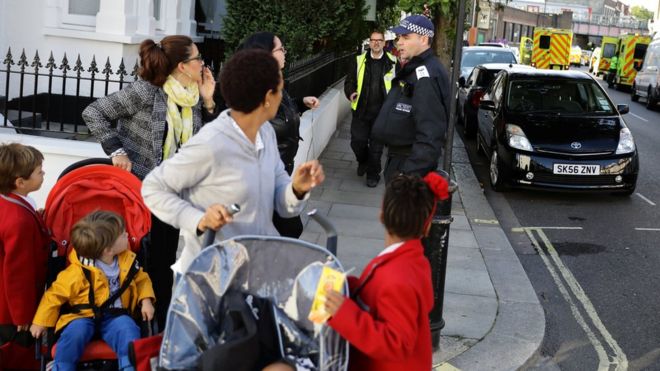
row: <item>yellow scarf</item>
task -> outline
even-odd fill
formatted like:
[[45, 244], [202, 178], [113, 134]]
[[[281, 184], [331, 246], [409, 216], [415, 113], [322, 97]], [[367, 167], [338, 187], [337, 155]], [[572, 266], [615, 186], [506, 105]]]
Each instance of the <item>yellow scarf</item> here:
[[[193, 134], [193, 116], [192, 107], [198, 103], [199, 99], [199, 92], [197, 84], [194, 83], [187, 88], [185, 87], [171, 75], [169, 75], [163, 87], [167, 97], [167, 111], [166, 120], [168, 128], [163, 150], [163, 160], [167, 159], [174, 155], [179, 147], [185, 143]], [[181, 111], [178, 110], [181, 106]]]

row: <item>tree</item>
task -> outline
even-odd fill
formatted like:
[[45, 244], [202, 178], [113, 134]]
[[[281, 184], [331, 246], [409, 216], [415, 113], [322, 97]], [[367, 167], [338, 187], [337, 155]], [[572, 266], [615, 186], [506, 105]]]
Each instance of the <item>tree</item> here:
[[646, 8], [645, 7], [636, 5], [637, 6], [632, 6], [630, 11], [633, 16], [639, 20], [646, 20], [653, 19], [654, 17], [654, 13]]
[[227, 56], [232, 52], [247, 35], [259, 31], [270, 31], [281, 37], [286, 45], [288, 61], [294, 60], [323, 51], [332, 50], [336, 51], [351, 50], [368, 34], [368, 25], [363, 19], [366, 12], [364, 8], [364, 0], [284, 0], [272, 1], [250, 0], [227, 0], [227, 15], [224, 20], [223, 36], [228, 51]]
[[[423, 14], [425, 9], [424, 6], [426, 4], [430, 10], [430, 15], [435, 27], [435, 32], [433, 50], [443, 64], [449, 69], [453, 55], [458, 13], [458, 0], [399, 0], [398, 6], [404, 11], [419, 14]], [[466, 8], [466, 14], [470, 13]]]

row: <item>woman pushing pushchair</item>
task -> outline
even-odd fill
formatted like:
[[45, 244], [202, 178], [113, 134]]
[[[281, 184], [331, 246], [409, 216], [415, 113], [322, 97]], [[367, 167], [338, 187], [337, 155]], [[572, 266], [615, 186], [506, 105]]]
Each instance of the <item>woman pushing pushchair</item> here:
[[[310, 190], [325, 180], [323, 169], [316, 160], [301, 164], [290, 179], [280, 159], [274, 129], [265, 123], [275, 115], [282, 99], [283, 79], [276, 60], [267, 52], [259, 50], [244, 50], [236, 53], [225, 65], [220, 77], [222, 93], [229, 108], [221, 113], [218, 118], [206, 125], [171, 158], [165, 161], [145, 178], [142, 191], [145, 203], [158, 218], [180, 229], [184, 238], [184, 248], [173, 270], [181, 275], [201, 249], [200, 235], [208, 229], [219, 230], [217, 241], [235, 236], [248, 234], [274, 236], [279, 235], [271, 222], [274, 209], [282, 216], [289, 217], [301, 214]], [[241, 212], [232, 217], [225, 206], [235, 203], [241, 206]]]

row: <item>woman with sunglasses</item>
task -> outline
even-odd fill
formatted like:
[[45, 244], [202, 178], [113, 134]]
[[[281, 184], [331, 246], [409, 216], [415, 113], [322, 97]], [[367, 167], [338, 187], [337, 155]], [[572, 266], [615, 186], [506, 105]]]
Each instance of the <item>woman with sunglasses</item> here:
[[[188, 36], [172, 35], [164, 38], [158, 43], [150, 39], [143, 41], [139, 48], [140, 64], [139, 79], [123, 89], [93, 102], [83, 112], [82, 116], [91, 132], [101, 144], [103, 149], [111, 158], [113, 165], [131, 172], [142, 180], [147, 174], [164, 160], [173, 156], [186, 141], [201, 129], [202, 125], [217, 116], [213, 96], [215, 84], [212, 74], [205, 66], [198, 48]], [[156, 316], [161, 329], [164, 325], [166, 312], [170, 301], [173, 277], [170, 267], [176, 259], [179, 231], [152, 215], [151, 244], [152, 248], [146, 269], [153, 281], [156, 297]], [[118, 120], [116, 127], [111, 124]]]
[[[278, 108], [276, 116], [270, 120], [270, 124], [275, 130], [280, 157], [285, 166], [285, 170], [291, 175], [294, 168], [294, 159], [298, 150], [300, 138], [299, 131], [301, 113], [307, 109], [313, 109], [319, 107], [319, 100], [312, 95], [297, 99], [292, 98], [284, 89], [282, 99]], [[259, 49], [269, 51], [277, 62], [280, 70], [284, 69], [286, 61], [286, 50], [280, 38], [270, 32], [258, 32], [248, 36], [238, 48], [238, 50], [253, 49]], [[292, 218], [283, 218], [276, 211], [273, 216], [273, 222], [280, 235], [287, 237], [298, 238], [302, 234], [303, 228], [302, 222], [299, 216]]]

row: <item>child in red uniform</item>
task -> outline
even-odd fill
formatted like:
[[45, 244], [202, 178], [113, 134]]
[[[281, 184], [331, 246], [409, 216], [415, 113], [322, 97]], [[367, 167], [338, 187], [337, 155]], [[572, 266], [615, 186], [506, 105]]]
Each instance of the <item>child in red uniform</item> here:
[[432, 351], [429, 315], [434, 303], [430, 265], [424, 254], [420, 238], [427, 233], [435, 209], [436, 197], [447, 197], [447, 182], [436, 173], [431, 173], [422, 180], [418, 177], [400, 175], [389, 183], [385, 192], [381, 214], [381, 221], [385, 227], [385, 249], [367, 265], [360, 278], [349, 277], [351, 297], [346, 298], [336, 291], [328, 290], [325, 307], [331, 317], [327, 323], [352, 345], [349, 366], [349, 370], [370, 371], [429, 371], [432, 367]]
[[45, 174], [42, 169], [43, 155], [35, 148], [16, 143], [0, 145], [0, 370], [29, 369], [38, 369], [39, 365], [34, 356], [34, 349], [29, 343], [31, 339], [28, 329], [36, 310], [45, 285], [50, 237], [41, 215], [37, 210], [35, 202], [27, 195], [41, 188]]

